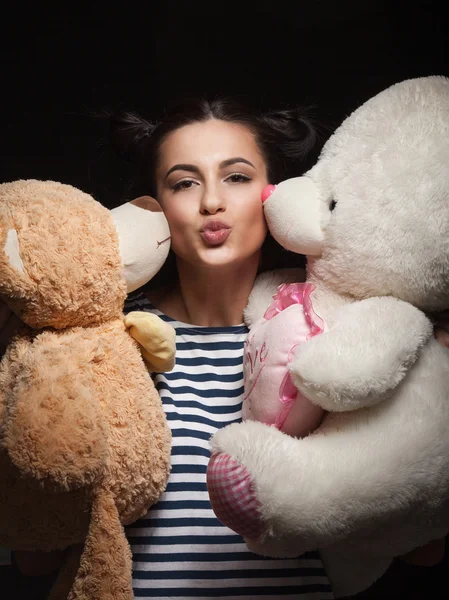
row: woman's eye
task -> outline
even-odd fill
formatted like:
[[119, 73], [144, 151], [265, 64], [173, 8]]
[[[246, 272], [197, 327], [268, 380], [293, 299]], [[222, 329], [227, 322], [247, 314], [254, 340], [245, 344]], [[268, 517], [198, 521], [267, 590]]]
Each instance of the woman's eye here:
[[251, 181], [251, 178], [241, 173], [235, 173], [233, 174], [232, 174], [226, 178], [226, 181], [233, 183], [243, 183]]
[[196, 183], [192, 180], [183, 180], [179, 182], [178, 182], [172, 186], [173, 191], [187, 190], [188, 189], [192, 188], [195, 184]]

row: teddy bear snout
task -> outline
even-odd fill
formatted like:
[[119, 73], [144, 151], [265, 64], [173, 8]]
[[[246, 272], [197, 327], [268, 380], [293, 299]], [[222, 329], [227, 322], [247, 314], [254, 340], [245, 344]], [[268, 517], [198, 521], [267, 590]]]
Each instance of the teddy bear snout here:
[[266, 201], [274, 191], [276, 188], [276, 186], [269, 184], [263, 189], [261, 199], [263, 204], [264, 203], [267, 202]]

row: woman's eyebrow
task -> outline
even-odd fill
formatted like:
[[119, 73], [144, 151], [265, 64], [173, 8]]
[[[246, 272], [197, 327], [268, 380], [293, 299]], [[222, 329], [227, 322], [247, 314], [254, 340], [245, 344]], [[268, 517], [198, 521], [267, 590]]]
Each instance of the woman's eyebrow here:
[[177, 170], [188, 171], [190, 172], [199, 173], [199, 169], [195, 165], [189, 164], [177, 164], [175, 165], [169, 169], [165, 177], [166, 178], [173, 172]]
[[189, 171], [192, 173], [198, 173], [201, 171], [194, 165], [180, 164], [178, 165], [173, 165], [173, 167], [167, 171], [167, 173], [165, 177], [165, 179], [174, 171]]
[[247, 164], [255, 169], [255, 166], [248, 160], [242, 157], [236, 157], [228, 159], [227, 159], [221, 162], [220, 161], [219, 168], [221, 169], [234, 164], [239, 163], [243, 163]]

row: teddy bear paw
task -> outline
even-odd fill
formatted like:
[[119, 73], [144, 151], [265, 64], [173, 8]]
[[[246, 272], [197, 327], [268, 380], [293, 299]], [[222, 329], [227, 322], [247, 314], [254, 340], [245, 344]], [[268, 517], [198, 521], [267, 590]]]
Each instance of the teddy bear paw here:
[[218, 519], [228, 527], [245, 538], [256, 541], [261, 540], [266, 532], [266, 527], [261, 516], [261, 505], [257, 498], [253, 481], [251, 476], [244, 465], [226, 453], [213, 453], [207, 469], [207, 485], [212, 507]]

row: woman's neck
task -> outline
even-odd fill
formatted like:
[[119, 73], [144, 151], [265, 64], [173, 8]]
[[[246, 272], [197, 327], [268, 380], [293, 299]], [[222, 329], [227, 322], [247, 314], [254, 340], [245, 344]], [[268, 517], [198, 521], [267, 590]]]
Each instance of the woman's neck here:
[[156, 303], [160, 310], [176, 320], [200, 326], [219, 327], [233, 326], [241, 324], [243, 320], [243, 311], [247, 304], [257, 273], [260, 256], [259, 253], [238, 265], [224, 267], [200, 268], [178, 259], [177, 263], [178, 267], [179, 282], [175, 289], [169, 292]]

